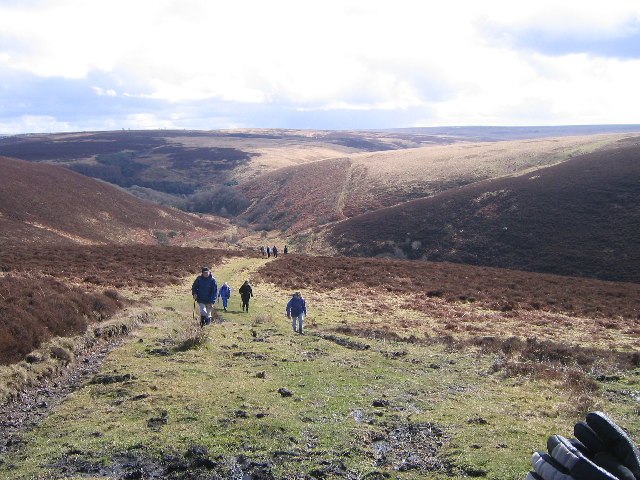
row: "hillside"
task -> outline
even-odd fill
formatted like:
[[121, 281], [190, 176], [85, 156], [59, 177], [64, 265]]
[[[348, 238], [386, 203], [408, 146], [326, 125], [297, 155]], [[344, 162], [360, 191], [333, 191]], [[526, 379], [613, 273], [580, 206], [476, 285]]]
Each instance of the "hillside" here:
[[518, 176], [494, 179], [446, 191], [434, 197], [416, 200], [392, 207], [368, 213], [328, 226], [323, 234], [326, 244], [347, 255], [368, 256], [382, 255], [464, 263], [632, 282], [640, 281], [640, 143], [633, 138], [615, 148], [577, 156], [563, 163]]
[[206, 186], [238, 183], [275, 169], [353, 153], [411, 147], [448, 141], [432, 135], [364, 132], [261, 130], [200, 131], [182, 131], [176, 130], [144, 131], [82, 132], [61, 134], [23, 135], [0, 138], [0, 155], [36, 162], [44, 162], [61, 164], [80, 173], [128, 188], [135, 186], [167, 194], [190, 194]]
[[251, 204], [239, 217], [259, 227], [276, 228], [293, 232], [398, 204], [409, 200], [431, 196], [450, 189], [488, 179], [511, 175], [559, 163], [579, 154], [612, 148], [627, 136], [615, 135], [594, 135], [592, 136], [552, 138], [484, 143], [464, 143], [355, 154], [344, 157], [282, 168], [242, 183], [236, 187]]
[[188, 214], [140, 200], [106, 183], [97, 181], [58, 166], [32, 163], [25, 161], [0, 157], [0, 245], [13, 244], [118, 244], [139, 243], [156, 244], [159, 240], [170, 241], [172, 236], [180, 241], [208, 232], [217, 231], [221, 226]]
[[[482, 478], [508, 480], [526, 477], [532, 450], [542, 449], [549, 433], [569, 434], [572, 425], [593, 409], [605, 411], [637, 439], [640, 427], [636, 400], [640, 376], [638, 350], [640, 285], [571, 278], [449, 264], [391, 260], [285, 256], [274, 261], [240, 256], [212, 266], [217, 278], [236, 288], [249, 277], [255, 291], [250, 313], [241, 312], [238, 296], [233, 295], [228, 312], [219, 311], [217, 323], [201, 330], [192, 317], [192, 303], [188, 293], [192, 277], [146, 297], [146, 320], [128, 330], [131, 334], [106, 356], [101, 368], [81, 358], [71, 360], [62, 371], [81, 371], [71, 395], [59, 394], [59, 378], [32, 394], [21, 390], [20, 397], [30, 399], [22, 411], [0, 405], [0, 431], [0, 476], [17, 480], [39, 478], [144, 478], [363, 479]], [[305, 335], [294, 334], [282, 311], [294, 288], [302, 288], [308, 306]], [[0, 386], [43, 369], [43, 362], [0, 367]], [[127, 317], [117, 317], [111, 325], [117, 328]]]

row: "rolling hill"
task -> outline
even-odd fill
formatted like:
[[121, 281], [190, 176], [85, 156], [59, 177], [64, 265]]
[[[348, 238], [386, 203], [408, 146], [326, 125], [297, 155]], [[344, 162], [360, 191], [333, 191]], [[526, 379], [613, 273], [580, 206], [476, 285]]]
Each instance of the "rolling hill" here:
[[640, 283], [640, 143], [637, 138], [631, 138], [614, 148], [576, 156], [560, 164], [515, 176], [488, 180], [448, 190], [437, 195], [370, 212], [327, 226], [321, 234], [327, 248], [334, 248], [342, 254], [357, 256], [387, 256], [463, 263]]
[[281, 168], [235, 186], [251, 204], [240, 216], [260, 228], [274, 228], [296, 232], [310, 227], [348, 218], [415, 199], [432, 196], [450, 189], [488, 179], [516, 174], [559, 163], [582, 153], [615, 148], [616, 142], [627, 137], [618, 135], [595, 135], [591, 136], [551, 138], [484, 143], [463, 143], [357, 154]]
[[173, 236], [180, 240], [218, 230], [221, 225], [206, 221], [192, 215], [159, 206], [136, 198], [110, 185], [54, 165], [29, 163], [25, 161], [0, 157], [0, 244], [125, 244], [136, 243], [157, 244], [159, 239], [166, 240]]

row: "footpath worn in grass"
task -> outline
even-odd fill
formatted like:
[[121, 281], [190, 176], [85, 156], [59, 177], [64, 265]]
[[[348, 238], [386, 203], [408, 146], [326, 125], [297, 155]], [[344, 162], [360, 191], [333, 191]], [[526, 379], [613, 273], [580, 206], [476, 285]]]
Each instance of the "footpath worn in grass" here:
[[[191, 277], [181, 287], [169, 287], [151, 302], [159, 320], [138, 330], [122, 347], [112, 352], [95, 378], [60, 404], [42, 424], [23, 436], [24, 447], [0, 457], [0, 477], [7, 478], [190, 478], [253, 478], [443, 478], [477, 476], [498, 479], [519, 479], [525, 475], [532, 450], [543, 448], [550, 433], [571, 434], [571, 425], [583, 415], [572, 404], [570, 395], [555, 379], [535, 380], [524, 376], [506, 377], [494, 368], [496, 357], [471, 347], [461, 350], [450, 344], [419, 344], [345, 336], [336, 332], [338, 326], [365, 322], [376, 313], [342, 304], [338, 294], [303, 290], [309, 309], [306, 336], [295, 335], [283, 312], [290, 293], [264, 281], [253, 281], [254, 293], [250, 313], [242, 313], [237, 288], [264, 263], [263, 259], [233, 258], [213, 272], [220, 284], [227, 280], [233, 289], [229, 312], [220, 314], [221, 321], [200, 332], [192, 320]], [[638, 369], [603, 379], [594, 395], [594, 405], [608, 412], [637, 438], [638, 426]]]

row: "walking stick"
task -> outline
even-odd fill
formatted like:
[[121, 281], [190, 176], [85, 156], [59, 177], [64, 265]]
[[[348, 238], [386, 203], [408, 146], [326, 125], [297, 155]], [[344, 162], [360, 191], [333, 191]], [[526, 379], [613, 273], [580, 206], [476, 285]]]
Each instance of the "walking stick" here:
[[[193, 317], [194, 323], [196, 320], [196, 300], [194, 300], [193, 308], [192, 315], [193, 313]], [[200, 326], [203, 327], [202, 321], [200, 321]]]

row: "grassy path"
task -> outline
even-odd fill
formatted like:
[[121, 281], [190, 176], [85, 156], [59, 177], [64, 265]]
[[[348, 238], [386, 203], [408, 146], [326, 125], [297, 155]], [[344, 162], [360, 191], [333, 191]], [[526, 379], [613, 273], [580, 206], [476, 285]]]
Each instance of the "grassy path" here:
[[141, 328], [107, 358], [99, 375], [57, 407], [41, 425], [24, 436], [25, 447], [12, 457], [0, 459], [0, 478], [201, 478], [313, 478], [447, 478], [473, 475], [504, 479], [523, 478], [531, 450], [542, 447], [549, 431], [558, 431], [557, 425], [570, 425], [573, 413], [565, 411], [565, 397], [550, 385], [501, 379], [490, 374], [493, 359], [437, 346], [428, 347], [380, 341], [350, 339], [333, 334], [330, 327], [362, 317], [336, 299], [306, 291], [310, 314], [306, 336], [294, 335], [283, 312], [290, 293], [271, 285], [252, 281], [255, 296], [248, 314], [241, 311], [237, 288], [264, 263], [263, 259], [234, 258], [213, 269], [219, 284], [227, 280], [233, 290], [229, 312], [221, 314], [222, 321], [205, 329], [207, 336], [200, 347], [179, 351], [175, 347], [199, 331], [192, 320], [191, 277], [183, 285], [165, 290], [150, 302], [160, 320]]

